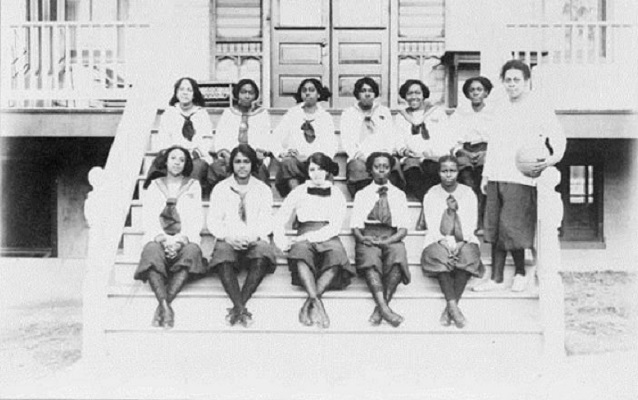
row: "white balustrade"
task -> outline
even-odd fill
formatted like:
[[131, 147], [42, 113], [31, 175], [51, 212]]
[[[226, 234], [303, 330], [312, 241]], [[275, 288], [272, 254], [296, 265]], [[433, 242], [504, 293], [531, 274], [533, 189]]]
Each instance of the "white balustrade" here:
[[131, 55], [147, 44], [141, 39], [141, 32], [149, 27], [148, 23], [118, 22], [24, 22], [3, 27], [2, 38], [9, 41], [9, 46], [3, 46], [2, 65], [5, 76], [1, 107], [48, 107], [52, 106], [75, 107], [98, 107], [107, 105], [109, 101], [118, 101], [125, 100], [131, 85], [130, 67], [129, 63]]

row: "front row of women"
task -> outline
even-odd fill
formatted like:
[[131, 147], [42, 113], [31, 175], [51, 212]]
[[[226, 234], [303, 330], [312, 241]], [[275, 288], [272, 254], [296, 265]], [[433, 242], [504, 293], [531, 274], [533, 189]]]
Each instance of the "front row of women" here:
[[[225, 290], [233, 304], [226, 318], [228, 324], [249, 326], [253, 320], [246, 304], [266, 275], [273, 273], [276, 267], [275, 250], [269, 241], [272, 232], [275, 245], [286, 252], [293, 285], [302, 287], [308, 295], [299, 312], [299, 321], [304, 325], [328, 328], [331, 323], [321, 298], [325, 291], [345, 289], [357, 272], [364, 278], [376, 304], [369, 321], [376, 326], [383, 320], [396, 327], [403, 323], [403, 317], [391, 309], [389, 304], [399, 284], [408, 284], [411, 280], [404, 241], [410, 223], [406, 195], [388, 180], [396, 159], [389, 153], [375, 151], [366, 158], [366, 168], [374, 180], [355, 195], [350, 225], [355, 239], [355, 267], [351, 265], [338, 234], [346, 214], [346, 201], [341, 191], [334, 186], [331, 178], [338, 174], [339, 166], [324, 153], [313, 153], [305, 164], [308, 180], [294, 188], [273, 218], [271, 188], [252, 175], [260, 165], [256, 151], [242, 143], [230, 153], [231, 175], [214, 187], [206, 224], [216, 240], [208, 266], [218, 274]], [[188, 177], [194, 166], [189, 151], [178, 145], [161, 152], [155, 170], [148, 176], [141, 196], [146, 243], [134, 279], [148, 281], [159, 302], [151, 324], [168, 328], [174, 325], [174, 313], [171, 303], [189, 278], [206, 273], [200, 242], [202, 200], [199, 182]], [[426, 274], [437, 277], [446, 300], [446, 306], [441, 317], [441, 324], [463, 327], [466, 320], [457, 305], [470, 276], [481, 276], [483, 271], [477, 239], [470, 228], [477, 219], [476, 196], [470, 188], [457, 183], [458, 163], [453, 156], [440, 158], [440, 184], [432, 188], [425, 197], [423, 206], [429, 228], [422, 256], [422, 267]], [[296, 220], [297, 237], [286, 237], [285, 227], [293, 215]], [[238, 272], [243, 268], [248, 269], [243, 287], [239, 285]]]

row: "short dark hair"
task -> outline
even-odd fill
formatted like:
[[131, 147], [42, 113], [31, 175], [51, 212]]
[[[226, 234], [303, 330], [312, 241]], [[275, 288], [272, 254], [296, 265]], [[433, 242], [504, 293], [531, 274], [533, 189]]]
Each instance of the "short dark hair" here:
[[455, 156], [448, 154], [441, 156], [438, 161], [439, 165], [438, 169], [440, 172], [441, 165], [445, 162], [452, 162], [456, 164], [458, 169], [459, 163], [458, 159]]
[[297, 91], [294, 96], [297, 103], [301, 103], [303, 100], [301, 97], [301, 93], [302, 89], [306, 83], [312, 83], [315, 87], [318, 93], [318, 101], [325, 101], [329, 99], [332, 95], [328, 87], [324, 86], [321, 81], [315, 78], [307, 78], [302, 80], [298, 87]]
[[367, 158], [365, 164], [366, 164], [366, 168], [368, 172], [372, 171], [373, 166], [374, 162], [377, 158], [384, 157], [388, 159], [390, 164], [390, 168], [393, 169], [395, 165], [396, 160], [395, 159], [390, 153], [386, 152], [372, 152]]
[[401, 98], [405, 100], [410, 87], [415, 84], [420, 86], [423, 93], [425, 99], [429, 98], [430, 94], [429, 88], [422, 81], [414, 79], [407, 79], [401, 86], [399, 90], [399, 94]]
[[517, 59], [513, 59], [508, 61], [502, 66], [500, 74], [500, 79], [503, 80], [507, 71], [513, 69], [520, 70], [523, 74], [524, 80], [529, 80], [531, 77], [531, 72], [530, 68], [527, 64], [522, 61]]
[[186, 149], [177, 145], [175, 145], [160, 151], [152, 163], [143, 186], [144, 190], [148, 188], [152, 181], [158, 178], [167, 176], [167, 162], [169, 154], [174, 150], [180, 150], [184, 153], [185, 159], [185, 163], [182, 175], [187, 177], [190, 176], [193, 170], [193, 161], [190, 152]]
[[204, 99], [199, 87], [199, 86], [195, 80], [189, 77], [182, 77], [175, 82], [174, 86], [173, 95], [169, 102], [169, 105], [172, 106], [179, 102], [177, 96], [177, 92], [179, 87], [184, 80], [189, 81], [193, 89], [193, 104], [204, 108], [205, 104]]
[[375, 95], [375, 98], [380, 96], [380, 90], [379, 86], [375, 80], [368, 76], [359, 79], [355, 82], [353, 94], [356, 99], [357, 99], [364, 85], [367, 85], [371, 87]]
[[488, 95], [494, 87], [491, 82], [488, 78], [481, 76], [476, 77], [472, 77], [466, 80], [462, 88], [464, 94], [469, 100], [469, 91], [470, 87], [473, 82], [479, 82], [483, 87]]
[[239, 97], [239, 93], [242, 87], [247, 84], [251, 85], [254, 91], [255, 91], [256, 97], [255, 99], [259, 99], [260, 93], [259, 87], [257, 86], [256, 82], [251, 79], [245, 78], [240, 80], [235, 84], [233, 85], [232, 92], [233, 97], [236, 101]]
[[317, 165], [322, 169], [329, 173], [333, 176], [337, 176], [339, 172], [339, 167], [338, 163], [334, 162], [330, 157], [325, 154], [321, 152], [314, 153], [307, 159], [305, 167], [306, 167], [306, 173], [308, 176], [308, 170], [311, 162]]
[[241, 143], [230, 152], [230, 159], [229, 172], [234, 173], [234, 161], [238, 154], [240, 153], [247, 157], [251, 162], [251, 173], [257, 173], [259, 169], [259, 162], [256, 151], [249, 145]]

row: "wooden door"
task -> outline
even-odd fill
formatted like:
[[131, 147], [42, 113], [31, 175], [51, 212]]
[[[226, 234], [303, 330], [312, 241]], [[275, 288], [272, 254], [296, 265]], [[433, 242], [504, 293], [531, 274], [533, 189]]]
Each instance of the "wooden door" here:
[[272, 49], [271, 59], [272, 71], [271, 75], [272, 83], [272, 107], [288, 108], [296, 103], [293, 96], [301, 80], [310, 77], [320, 79], [324, 84], [329, 85], [329, 45], [330, 33], [329, 28], [330, 4], [329, 0], [273, 0]]
[[389, 96], [389, 9], [389, 0], [334, 0], [332, 4], [332, 55], [331, 88], [333, 92], [332, 107], [337, 108], [345, 108], [351, 106], [355, 101], [353, 94], [354, 82], [364, 76], [370, 76], [380, 85], [380, 99], [383, 104], [388, 104]]

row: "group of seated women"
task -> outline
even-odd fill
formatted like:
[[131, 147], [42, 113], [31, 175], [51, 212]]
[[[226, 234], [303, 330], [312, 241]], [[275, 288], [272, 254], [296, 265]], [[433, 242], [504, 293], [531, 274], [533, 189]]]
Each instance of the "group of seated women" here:
[[[195, 82], [185, 77], [175, 84], [174, 109], [162, 117], [184, 122], [173, 145], [160, 152], [148, 174], [142, 195], [145, 244], [134, 278], [149, 282], [158, 302], [152, 325], [171, 328], [175, 321], [171, 303], [190, 276], [216, 271], [233, 305], [226, 316], [228, 324], [250, 326], [253, 318], [246, 305], [266, 275], [276, 271], [276, 247], [286, 254], [293, 285], [303, 288], [308, 295], [299, 312], [299, 322], [308, 326], [330, 327], [330, 319], [321, 298], [325, 291], [346, 289], [357, 272], [365, 281], [376, 305], [369, 320], [374, 326], [384, 321], [397, 328], [404, 318], [388, 306], [400, 283], [409, 284], [411, 280], [403, 238], [416, 222], [409, 219], [406, 191], [420, 200], [427, 228], [420, 264], [425, 274], [436, 278], [447, 302], [440, 318], [441, 325], [463, 327], [467, 322], [458, 305], [470, 277], [484, 275], [475, 228], [482, 220], [476, 196], [487, 193], [484, 240], [492, 244], [492, 278], [473, 289], [479, 291], [504, 289], [503, 272], [507, 251], [511, 251], [516, 268], [512, 291], [525, 290], [524, 248], [532, 248], [536, 222], [535, 177], [561, 160], [566, 142], [552, 112], [529, 92], [530, 68], [519, 60], [505, 63], [500, 74], [509, 98], [500, 118], [480, 117], [492, 85], [485, 77], [470, 78], [462, 88], [472, 105], [449, 122], [459, 132], [452, 141], [446, 137], [446, 112], [423, 101], [430, 95], [425, 83], [408, 80], [399, 91], [409, 105], [393, 120], [388, 109], [374, 101], [380, 94], [375, 80], [363, 77], [354, 86], [357, 103], [343, 112], [341, 127], [343, 149], [348, 155], [346, 171], [348, 189], [354, 198], [350, 224], [355, 241], [355, 266], [351, 265], [338, 234], [346, 216], [346, 198], [332, 182], [340, 168], [333, 159], [338, 149], [331, 115], [318, 104], [331, 94], [317, 79], [302, 80], [296, 95], [299, 105], [289, 110], [271, 136], [268, 115], [255, 105], [260, 92], [253, 80], [241, 80], [234, 88], [235, 106], [223, 112], [215, 135], [216, 153], [205, 152], [200, 144], [211, 128], [194, 117], [201, 112], [201, 94]], [[285, 198], [278, 211], [272, 215], [272, 193], [268, 181], [268, 164], [279, 163], [275, 186]], [[199, 247], [201, 230], [205, 225], [216, 240], [207, 264]], [[204, 224], [202, 209], [202, 187], [211, 186], [209, 213]], [[521, 149], [533, 149], [533, 159], [521, 166]], [[297, 231], [295, 237], [285, 234], [290, 220]], [[242, 286], [237, 276], [243, 268], [248, 272]], [[162, 128], [177, 127], [179, 122], [162, 122]], [[480, 176], [484, 160], [486, 173]]]

